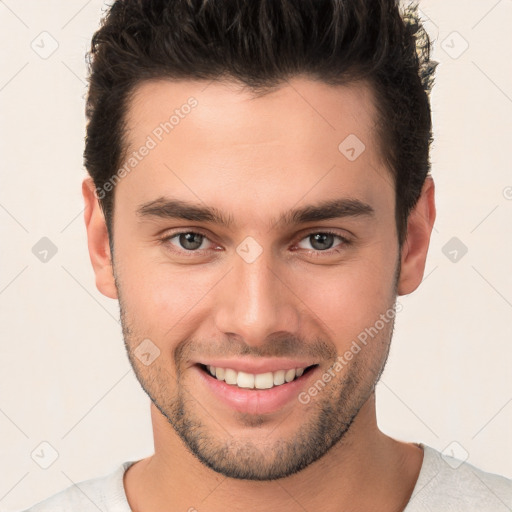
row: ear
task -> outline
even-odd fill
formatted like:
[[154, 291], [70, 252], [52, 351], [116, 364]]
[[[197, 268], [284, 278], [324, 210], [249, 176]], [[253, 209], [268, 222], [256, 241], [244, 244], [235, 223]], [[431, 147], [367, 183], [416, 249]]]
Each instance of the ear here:
[[95, 186], [92, 179], [89, 177], [82, 182], [82, 192], [85, 204], [84, 217], [87, 233], [88, 243], [88, 247], [90, 258], [96, 278], [96, 286], [101, 293], [106, 296], [113, 299], [117, 299], [117, 290], [115, 284], [110, 251], [108, 233], [104, 215], [95, 192]]
[[397, 295], [404, 295], [412, 293], [419, 285], [423, 278], [428, 249], [432, 230], [436, 215], [434, 191], [435, 191], [434, 183], [431, 176], [427, 176], [417, 203], [411, 212], [408, 219], [406, 238], [401, 250], [401, 268], [400, 277], [398, 283]]

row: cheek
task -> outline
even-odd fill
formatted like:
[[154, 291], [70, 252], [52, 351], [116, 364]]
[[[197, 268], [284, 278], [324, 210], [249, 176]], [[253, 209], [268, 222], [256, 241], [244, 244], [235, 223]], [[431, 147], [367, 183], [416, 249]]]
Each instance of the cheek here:
[[296, 293], [317, 316], [320, 329], [324, 330], [327, 336], [336, 341], [339, 350], [348, 345], [362, 332], [367, 328], [374, 325], [377, 320], [390, 309], [394, 301], [393, 287], [394, 275], [394, 265], [388, 262], [374, 260], [370, 263], [359, 260], [336, 267], [304, 273], [296, 281]]
[[208, 272], [183, 266], [177, 267], [157, 261], [149, 261], [134, 255], [119, 262], [118, 278], [122, 293], [123, 303], [130, 316], [130, 321], [137, 326], [138, 330], [157, 340], [180, 338], [188, 335], [187, 327], [190, 328], [190, 318], [197, 320], [197, 316], [200, 312], [203, 299], [214, 286], [218, 278], [213, 270]]

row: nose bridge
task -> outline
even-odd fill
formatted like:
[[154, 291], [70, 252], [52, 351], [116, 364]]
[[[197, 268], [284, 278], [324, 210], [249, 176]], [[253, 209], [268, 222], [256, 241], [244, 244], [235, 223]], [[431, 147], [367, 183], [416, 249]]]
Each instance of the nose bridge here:
[[[271, 249], [259, 251], [259, 255], [254, 260], [254, 247], [250, 247], [246, 254], [241, 243], [233, 262], [233, 268], [226, 277], [227, 281], [223, 286], [223, 290], [216, 307], [216, 320], [217, 328], [224, 333], [238, 334], [248, 344], [259, 344], [264, 342], [265, 338], [274, 333], [282, 331], [289, 332], [297, 332], [299, 322], [299, 313], [295, 306], [294, 296], [284, 282], [284, 277], [279, 275], [279, 265], [272, 261]], [[245, 256], [253, 251], [252, 258]]]

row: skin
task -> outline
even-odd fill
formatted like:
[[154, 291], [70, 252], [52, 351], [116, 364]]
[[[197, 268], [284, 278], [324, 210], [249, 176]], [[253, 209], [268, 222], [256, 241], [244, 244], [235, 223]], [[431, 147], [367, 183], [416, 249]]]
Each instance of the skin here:
[[[403, 511], [420, 472], [423, 453], [418, 445], [394, 440], [377, 427], [374, 388], [386, 362], [394, 323], [390, 322], [306, 405], [295, 399], [273, 414], [242, 414], [221, 403], [199, 379], [193, 364], [202, 357], [295, 357], [318, 362], [323, 373], [350, 348], [352, 341], [394, 306], [397, 296], [412, 293], [422, 280], [435, 213], [433, 180], [428, 177], [408, 222], [407, 241], [399, 250], [394, 213], [395, 193], [391, 175], [383, 165], [374, 128], [375, 112], [373, 95], [367, 85], [333, 86], [298, 76], [271, 93], [258, 97], [230, 82], [159, 81], [142, 83], [128, 107], [128, 141], [131, 151], [143, 145], [149, 133], [192, 95], [199, 103], [116, 187], [113, 223], [114, 254], [112, 259], [105, 221], [89, 178], [83, 184], [89, 250], [99, 292], [120, 302], [124, 339], [136, 375], [150, 397], [155, 454], [134, 464], [125, 474], [124, 484], [130, 506], [135, 512], [200, 510], [273, 511], [320, 510], [331, 511]], [[375, 215], [361, 215], [283, 226], [271, 222], [279, 215], [295, 208], [342, 197], [360, 200], [372, 206]], [[138, 216], [139, 206], [163, 196], [214, 207], [234, 221], [229, 227], [207, 222]], [[350, 161], [337, 148], [349, 134], [356, 134], [366, 148], [356, 160]], [[261, 255], [249, 264], [235, 250], [248, 235], [263, 249]], [[133, 353], [143, 339], [149, 339], [161, 352], [147, 367]], [[188, 253], [176, 231], [204, 233], [199, 251]], [[336, 236], [319, 246], [311, 237], [328, 229], [349, 240], [348, 245]]]

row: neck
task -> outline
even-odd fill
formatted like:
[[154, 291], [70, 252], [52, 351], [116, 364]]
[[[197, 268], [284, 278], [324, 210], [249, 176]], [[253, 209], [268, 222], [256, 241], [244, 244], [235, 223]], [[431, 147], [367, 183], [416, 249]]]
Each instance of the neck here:
[[194, 510], [206, 510], [210, 512], [250, 510], [256, 512], [294, 512], [298, 509], [317, 510], [321, 507], [326, 512], [345, 510], [353, 512], [377, 509], [383, 512], [396, 512], [403, 511], [411, 495], [420, 470], [423, 456], [422, 450], [417, 445], [399, 442], [383, 434], [377, 427], [375, 409], [375, 397], [373, 393], [359, 412], [343, 439], [322, 457], [299, 472], [288, 477], [271, 481], [253, 481], [228, 478], [211, 470], [190, 453], [165, 417], [151, 404], [155, 449], [155, 454], [132, 465], [125, 474], [124, 485], [131, 509], [135, 512]]

